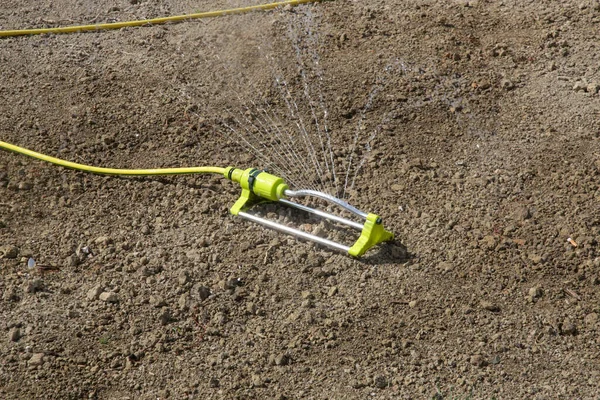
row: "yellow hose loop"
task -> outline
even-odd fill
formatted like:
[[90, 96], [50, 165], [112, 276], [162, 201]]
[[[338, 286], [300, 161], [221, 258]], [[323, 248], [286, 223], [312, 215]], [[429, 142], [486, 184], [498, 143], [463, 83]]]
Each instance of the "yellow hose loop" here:
[[120, 169], [97, 167], [76, 163], [45, 155], [40, 153], [1, 141], [0, 142], [0, 149], [9, 150], [14, 152], [32, 157], [36, 159], [49, 162], [53, 164], [72, 169], [82, 171], [98, 174], [112, 175], [131, 176], [165, 175], [182, 174], [213, 173], [223, 175], [226, 168], [216, 167], [200, 167], [178, 168], [152, 169]]
[[216, 17], [228, 15], [242, 14], [257, 11], [264, 11], [285, 6], [295, 6], [308, 3], [313, 3], [323, 1], [321, 0], [289, 0], [287, 1], [277, 2], [239, 8], [189, 14], [141, 20], [111, 23], [49, 28], [13, 30], [8, 30], [0, 31], [0, 37], [10, 37], [28, 35], [67, 33], [116, 29], [127, 27], [134, 27], [138, 26], [164, 24], [170, 22], [179, 22], [189, 20]]

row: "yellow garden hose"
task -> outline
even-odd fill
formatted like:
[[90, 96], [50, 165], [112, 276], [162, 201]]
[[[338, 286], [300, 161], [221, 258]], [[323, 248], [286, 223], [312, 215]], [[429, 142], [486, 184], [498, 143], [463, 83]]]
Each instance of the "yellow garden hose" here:
[[0, 141], [0, 149], [8, 150], [57, 165], [76, 170], [89, 172], [99, 174], [111, 175], [134, 176], [162, 175], [185, 174], [208, 173], [213, 173], [223, 175], [226, 168], [216, 167], [199, 167], [177, 168], [151, 169], [120, 169], [97, 167], [76, 163], [64, 160], [46, 155], [5, 142]]
[[241, 14], [248, 13], [254, 11], [264, 11], [285, 6], [295, 6], [308, 3], [313, 3], [323, 1], [321, 0], [289, 0], [284, 1], [238, 8], [205, 12], [141, 20], [120, 22], [74, 26], [49, 28], [11, 30], [0, 31], [0, 37], [8, 37], [28, 35], [70, 33], [77, 32], [116, 29], [127, 27], [134, 27], [138, 26], [164, 24], [170, 22], [179, 22], [189, 20], [216, 17], [228, 15]]

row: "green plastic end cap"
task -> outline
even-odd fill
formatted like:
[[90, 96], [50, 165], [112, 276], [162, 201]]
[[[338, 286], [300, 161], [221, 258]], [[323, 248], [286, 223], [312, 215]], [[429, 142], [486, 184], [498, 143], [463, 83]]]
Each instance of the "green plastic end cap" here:
[[393, 240], [394, 236], [391, 232], [385, 230], [383, 226], [381, 217], [374, 214], [368, 214], [367, 218], [360, 237], [350, 249], [348, 252], [351, 256], [358, 257], [363, 255], [371, 248], [378, 244], [386, 241]]

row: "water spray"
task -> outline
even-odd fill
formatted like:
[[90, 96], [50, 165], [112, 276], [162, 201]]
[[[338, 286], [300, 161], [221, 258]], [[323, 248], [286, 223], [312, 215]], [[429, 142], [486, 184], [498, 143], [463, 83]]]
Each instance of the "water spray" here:
[[[346, 253], [354, 257], [360, 257], [373, 247], [383, 242], [392, 240], [395, 236], [391, 232], [384, 230], [382, 218], [376, 214], [364, 212], [342, 200], [326, 193], [308, 189], [291, 191], [284, 179], [259, 169], [251, 168], [244, 170], [232, 167], [223, 168], [219, 167], [199, 167], [155, 169], [119, 169], [98, 167], [75, 163], [46, 155], [8, 143], [0, 141], [0, 149], [8, 150], [40, 160], [71, 169], [98, 174], [124, 176], [146, 176], [207, 173], [219, 174], [232, 181], [240, 184], [242, 191], [241, 195], [230, 210], [231, 214], [259, 224], [266, 227]], [[252, 212], [252, 207], [265, 202], [275, 202], [304, 211], [329, 220], [345, 225], [360, 231], [360, 235], [354, 244], [350, 246], [293, 228], [262, 217]], [[300, 204], [289, 199], [311, 197], [325, 200], [350, 213], [362, 221], [359, 222]]]

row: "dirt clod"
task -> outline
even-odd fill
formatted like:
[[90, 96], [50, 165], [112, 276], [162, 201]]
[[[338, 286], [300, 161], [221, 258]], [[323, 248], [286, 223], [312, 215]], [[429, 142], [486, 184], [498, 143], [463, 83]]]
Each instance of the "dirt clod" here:
[[14, 327], [9, 330], [9, 332], [8, 337], [10, 341], [15, 342], [17, 342], [21, 337], [21, 333], [19, 328], [18, 327]]
[[4, 245], [0, 247], [0, 258], [13, 259], [17, 258], [19, 251], [18, 247], [11, 245]]
[[116, 293], [112, 292], [102, 292], [99, 296], [99, 300], [109, 303], [117, 303], [119, 300], [118, 296]]

